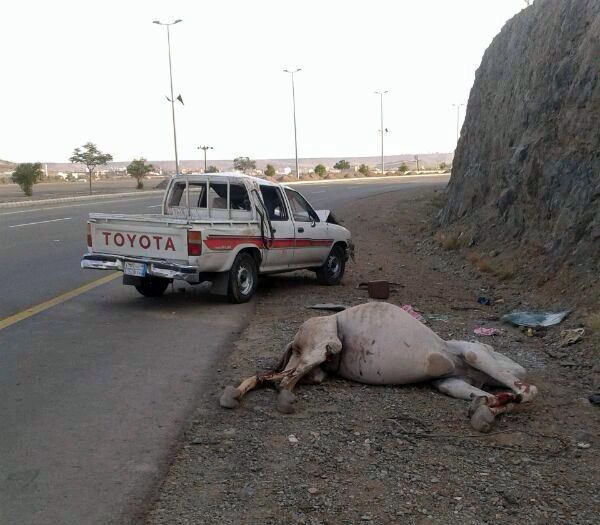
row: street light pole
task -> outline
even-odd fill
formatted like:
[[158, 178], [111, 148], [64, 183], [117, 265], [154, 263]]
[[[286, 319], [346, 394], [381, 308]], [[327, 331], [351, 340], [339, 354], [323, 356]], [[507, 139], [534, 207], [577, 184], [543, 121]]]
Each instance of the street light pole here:
[[389, 92], [388, 91], [378, 92], [377, 90], [376, 94], [380, 95], [380, 120], [381, 130], [380, 128], [381, 136], [381, 170], [383, 176], [384, 174], [384, 133], [385, 131], [383, 125], [383, 95]]
[[299, 179], [300, 177], [298, 163], [297, 133], [296, 122], [295, 94], [294, 74], [302, 70], [299, 68], [294, 71], [292, 71], [285, 69], [284, 72], [291, 74], [292, 84], [293, 109], [294, 138], [295, 148], [295, 163], [297, 178]]
[[200, 146], [196, 149], [202, 149], [204, 152], [204, 172], [206, 172], [207, 168], [207, 150], [210, 149], [215, 149], [211, 146], [209, 146], [203, 145], [205, 146]]
[[174, 100], [173, 88], [172, 67], [171, 53], [170, 38], [170, 26], [181, 22], [181, 19], [178, 19], [171, 23], [163, 23], [157, 20], [152, 22], [159, 25], [166, 26], [167, 31], [168, 51], [169, 70], [170, 80], [170, 90], [171, 96], [170, 100], [172, 108], [173, 135], [174, 137], [175, 163], [176, 173], [177, 176], [179, 173], [179, 167], [177, 146], [176, 127], [175, 117]]
[[460, 103], [458, 104], [451, 104], [456, 108], [457, 112], [456, 129], [456, 135], [457, 145], [458, 143], [460, 131], [459, 125], [460, 113], [460, 107], [465, 105], [464, 103]]

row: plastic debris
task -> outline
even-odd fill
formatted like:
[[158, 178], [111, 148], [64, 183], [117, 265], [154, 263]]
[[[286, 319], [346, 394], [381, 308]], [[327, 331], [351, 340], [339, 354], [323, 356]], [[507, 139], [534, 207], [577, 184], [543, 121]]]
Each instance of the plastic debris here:
[[295, 435], [291, 434], [288, 437], [288, 441], [293, 444], [297, 444], [299, 441], [297, 437]]
[[489, 327], [478, 327], [474, 329], [474, 334], [480, 336], [493, 336], [499, 334], [500, 332], [498, 329]]
[[522, 311], [512, 312], [501, 317], [502, 322], [511, 324], [515, 326], [522, 326], [534, 328], [553, 326], [563, 321], [569, 314], [571, 310], [566, 310], [558, 313], [548, 312], [532, 312]]
[[337, 312], [342, 311], [348, 308], [348, 306], [340, 304], [328, 303], [324, 303], [320, 304], [316, 304], [311, 306], [306, 307], [310, 309], [324, 310], [333, 311]]
[[447, 322], [452, 318], [448, 315], [442, 314], [438, 314], [440, 315], [427, 315], [428, 320], [436, 321]]
[[422, 315], [416, 311], [414, 310], [412, 306], [407, 304], [408, 305], [403, 305], [401, 308], [410, 315], [417, 320], [424, 323], [425, 321]]
[[598, 406], [600, 406], [600, 393], [596, 393], [589, 396], [588, 397], [588, 401], [592, 404]]
[[582, 339], [586, 331], [582, 328], [573, 329], [565, 330], [561, 331], [560, 336], [560, 346], [564, 347], [572, 345], [576, 343]]
[[398, 291], [390, 286], [398, 286], [402, 287], [403, 285], [399, 283], [390, 282], [383, 280], [375, 280], [377, 281], [372, 281], [360, 283], [357, 288], [361, 289], [366, 287], [368, 292], [369, 297], [379, 299], [385, 299], [389, 298], [390, 292]]
[[489, 306], [491, 303], [490, 299], [487, 298], [483, 296], [481, 296], [477, 298], [477, 303], [483, 305]]

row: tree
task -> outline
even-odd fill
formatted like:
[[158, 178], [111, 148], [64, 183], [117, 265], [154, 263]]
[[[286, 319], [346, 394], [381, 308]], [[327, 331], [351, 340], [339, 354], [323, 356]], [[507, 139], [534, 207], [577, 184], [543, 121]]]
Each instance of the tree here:
[[317, 164], [319, 165], [315, 166], [314, 171], [319, 177], [323, 177], [326, 174], [327, 170], [325, 166], [321, 164]]
[[98, 166], [104, 165], [108, 162], [112, 161], [113, 159], [112, 155], [103, 153], [99, 151], [96, 145], [90, 142], [88, 142], [82, 146], [83, 150], [80, 148], [75, 148], [72, 155], [69, 159], [70, 162], [75, 163], [80, 163], [85, 165], [89, 175], [89, 180], [90, 194], [92, 194], [92, 178], [94, 169]]
[[248, 158], [250, 157], [238, 157], [234, 159], [234, 169], [241, 171], [245, 171], [256, 168], [256, 162]]
[[339, 160], [335, 165], [334, 163], [334, 168], [337, 169], [342, 170], [346, 170], [350, 168], [350, 164], [348, 161], [344, 160]]
[[142, 157], [139, 159], [134, 159], [127, 167], [127, 173], [131, 176], [137, 180], [137, 189], [143, 189], [143, 185], [142, 178], [148, 173], [153, 170], [153, 166], [150, 164], [146, 164], [146, 159]]
[[205, 173], [218, 173], [219, 171], [217, 167], [213, 165], [210, 165], [206, 168]]
[[447, 168], [447, 164], [445, 162], [441, 162], [439, 166], [440, 171], [441, 170], [445, 170]]
[[408, 170], [408, 166], [404, 163], [403, 163], [399, 166], [398, 171], [403, 174], [407, 172]]
[[363, 175], [367, 176], [368, 175], [370, 171], [369, 167], [365, 164], [361, 164], [359, 167], [358, 171]]
[[33, 185], [39, 181], [43, 177], [43, 172], [40, 163], [22, 163], [17, 165], [15, 170], [12, 175], [12, 181], [18, 184], [26, 196], [31, 196]]
[[273, 177], [276, 175], [276, 171], [273, 165], [269, 164], [267, 164], [265, 170], [265, 176], [269, 177]]

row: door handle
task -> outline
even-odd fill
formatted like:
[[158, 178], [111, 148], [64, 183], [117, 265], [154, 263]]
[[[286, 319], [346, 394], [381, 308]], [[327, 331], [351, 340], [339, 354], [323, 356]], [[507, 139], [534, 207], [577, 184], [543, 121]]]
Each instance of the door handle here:
[[303, 227], [299, 227], [297, 231], [300, 233], [303, 233], [304, 232], [304, 228]]

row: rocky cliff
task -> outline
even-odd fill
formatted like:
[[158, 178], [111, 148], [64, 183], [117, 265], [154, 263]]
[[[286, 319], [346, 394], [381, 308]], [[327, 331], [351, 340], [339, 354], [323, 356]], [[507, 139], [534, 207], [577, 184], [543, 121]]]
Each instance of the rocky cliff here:
[[445, 204], [438, 217], [440, 224], [449, 228], [460, 227], [466, 232], [471, 244], [496, 242], [499, 248], [506, 244], [534, 246], [554, 261], [577, 260], [597, 265], [600, 250], [600, 0], [536, 0], [533, 4], [511, 19], [495, 38], [485, 53], [470, 94], [465, 120], [456, 152]]

